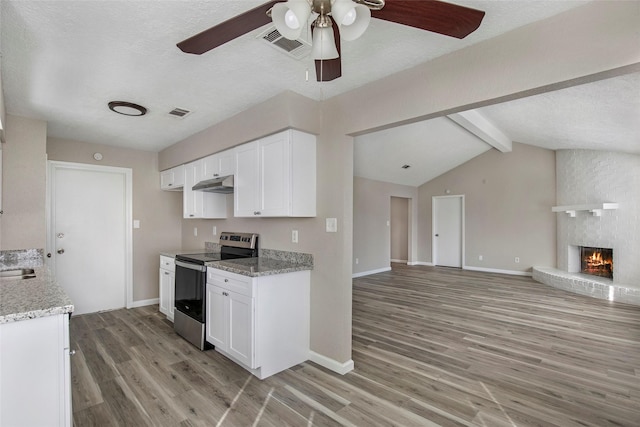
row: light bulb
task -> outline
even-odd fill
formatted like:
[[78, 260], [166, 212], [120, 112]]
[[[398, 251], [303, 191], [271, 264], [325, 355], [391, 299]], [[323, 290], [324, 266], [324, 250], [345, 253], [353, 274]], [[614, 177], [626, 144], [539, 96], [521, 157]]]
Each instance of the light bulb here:
[[300, 26], [298, 19], [295, 14], [290, 8], [285, 14], [284, 21], [285, 19], [285, 23], [289, 28], [294, 29], [298, 29]]
[[350, 25], [354, 23], [357, 15], [355, 9], [356, 8], [351, 8], [346, 14], [343, 19], [342, 21], [342, 25], [346, 25], [346, 26]]

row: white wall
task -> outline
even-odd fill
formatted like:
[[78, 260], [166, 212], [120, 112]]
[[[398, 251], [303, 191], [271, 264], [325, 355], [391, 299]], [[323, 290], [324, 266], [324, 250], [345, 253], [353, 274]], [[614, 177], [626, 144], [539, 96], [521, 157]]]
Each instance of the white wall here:
[[559, 269], [568, 271], [568, 245], [614, 248], [614, 281], [622, 284], [640, 285], [640, 209], [640, 156], [631, 154], [585, 150], [559, 150], [556, 155], [557, 181], [557, 202], [558, 206], [610, 202], [619, 203], [619, 210], [604, 211], [601, 217], [592, 216], [589, 212], [578, 212], [573, 219], [564, 213], [557, 213], [557, 261]]

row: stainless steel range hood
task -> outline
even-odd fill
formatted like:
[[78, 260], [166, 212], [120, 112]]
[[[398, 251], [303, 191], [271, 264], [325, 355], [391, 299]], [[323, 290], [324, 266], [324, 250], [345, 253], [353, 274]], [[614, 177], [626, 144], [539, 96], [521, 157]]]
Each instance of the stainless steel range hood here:
[[201, 181], [192, 187], [192, 190], [197, 191], [202, 191], [227, 194], [233, 193], [234, 178], [233, 174], [228, 176], [220, 177]]

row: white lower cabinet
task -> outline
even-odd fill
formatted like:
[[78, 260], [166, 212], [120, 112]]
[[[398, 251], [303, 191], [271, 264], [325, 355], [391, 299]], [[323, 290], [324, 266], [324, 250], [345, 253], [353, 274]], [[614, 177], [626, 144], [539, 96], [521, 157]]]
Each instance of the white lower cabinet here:
[[208, 267], [207, 280], [206, 313], [206, 341], [215, 346], [217, 351], [235, 361], [261, 379], [308, 360], [309, 354], [310, 271], [305, 271], [252, 278]]
[[227, 353], [244, 365], [251, 368], [255, 368], [254, 345], [253, 333], [255, 329], [253, 324], [254, 318], [254, 299], [219, 287], [207, 284], [207, 300], [211, 302], [211, 310], [207, 310], [207, 325], [212, 325], [207, 330], [207, 341], [218, 349]]
[[10, 323], [0, 324], [0, 426], [72, 426], [71, 405], [71, 384], [69, 338], [69, 314], [59, 314]]
[[174, 321], [175, 297], [175, 263], [174, 259], [166, 256], [160, 256], [159, 283], [159, 311], [167, 316], [167, 320]]

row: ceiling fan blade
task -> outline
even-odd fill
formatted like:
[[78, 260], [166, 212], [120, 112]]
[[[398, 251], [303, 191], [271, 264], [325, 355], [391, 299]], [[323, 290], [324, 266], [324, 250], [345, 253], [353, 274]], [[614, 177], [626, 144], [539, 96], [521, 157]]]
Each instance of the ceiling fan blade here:
[[[316, 76], [318, 82], [323, 82], [335, 80], [337, 78], [341, 77], [341, 58], [339, 55], [338, 58], [327, 60], [315, 60]], [[335, 22], [332, 26], [336, 47], [340, 56], [341, 54], [340, 37], [338, 28]], [[313, 30], [313, 24], [312, 26], [312, 32]]]
[[177, 45], [183, 52], [200, 55], [238, 37], [243, 35], [262, 26], [272, 22], [270, 17], [265, 13], [279, 1], [271, 1], [232, 18], [178, 43]]
[[486, 12], [436, 0], [386, 0], [385, 6], [380, 10], [371, 10], [372, 17], [413, 27], [461, 39], [467, 36], [478, 28]]

